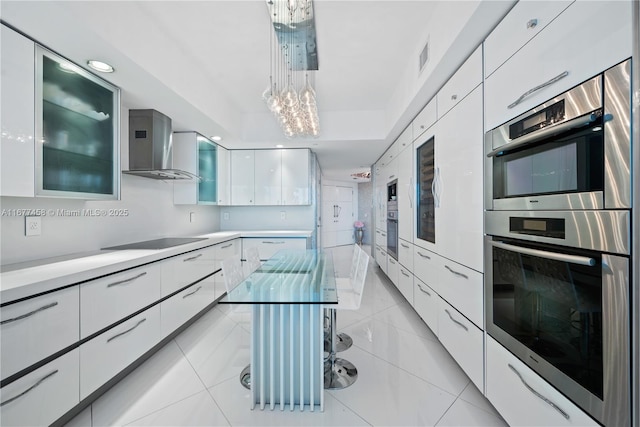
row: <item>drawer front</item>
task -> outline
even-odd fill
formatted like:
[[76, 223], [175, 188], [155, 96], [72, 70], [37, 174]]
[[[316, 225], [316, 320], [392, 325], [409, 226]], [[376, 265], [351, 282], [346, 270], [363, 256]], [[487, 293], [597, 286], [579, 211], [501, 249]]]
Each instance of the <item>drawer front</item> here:
[[431, 288], [438, 292], [438, 284], [439, 280], [437, 276], [438, 272], [438, 264], [439, 256], [434, 253], [420, 247], [414, 246], [413, 256], [414, 264], [414, 274], [416, 278], [425, 283]]
[[[485, 80], [485, 129], [489, 130], [527, 111], [605, 70], [631, 56], [631, 2], [623, 1], [605, 2], [577, 1], [573, 3], [535, 37]], [[531, 91], [530, 95], [522, 96]]]
[[414, 267], [413, 268], [414, 262], [413, 258], [414, 254], [414, 249], [413, 244], [407, 242], [399, 239], [398, 246], [398, 259], [401, 265], [406, 268], [409, 272], [413, 273]]
[[386, 231], [380, 230], [381, 229], [376, 229], [375, 242], [375, 244], [381, 247], [386, 249], [387, 241], [387, 236]]
[[387, 269], [386, 273], [389, 278], [394, 285], [399, 289], [399, 265], [397, 261], [393, 258], [387, 254]]
[[489, 76], [519, 49], [523, 46], [544, 28], [574, 1], [554, 0], [552, 1], [518, 2], [486, 39], [484, 43], [484, 68], [485, 78]]
[[436, 122], [437, 118], [436, 101], [435, 96], [423, 109], [413, 121], [412, 124], [413, 136], [413, 140], [415, 140], [421, 136], [424, 132]]
[[193, 285], [179, 293], [164, 301], [160, 304], [161, 316], [161, 332], [163, 337], [168, 335], [189, 320], [208, 305], [214, 301], [215, 295], [216, 276], [221, 275], [221, 273], [216, 274]]
[[438, 321], [438, 337], [441, 342], [473, 382], [479, 390], [484, 390], [483, 372], [484, 362], [483, 332], [451, 306], [441, 299], [439, 300]]
[[411, 306], [414, 306], [414, 278], [413, 274], [405, 268], [399, 265], [398, 284], [398, 288], [407, 301], [409, 302]]
[[244, 238], [242, 241], [242, 258], [246, 260], [246, 250], [250, 247], [257, 247], [258, 249], [261, 260], [267, 260], [280, 250], [287, 249], [303, 250], [307, 248], [307, 238]]
[[215, 262], [214, 266], [215, 270], [220, 269], [221, 267], [221, 263], [224, 259], [240, 256], [241, 252], [241, 243], [240, 239], [235, 239], [233, 240], [215, 245]]
[[161, 294], [161, 263], [155, 263], [112, 275], [89, 282], [80, 285], [80, 329], [82, 339], [137, 311], [158, 300]]
[[452, 261], [440, 257], [438, 269], [439, 286], [438, 290], [440, 296], [469, 319], [477, 326], [483, 330], [484, 320], [483, 314], [484, 310], [483, 274], [477, 272]]
[[387, 254], [385, 250], [379, 246], [376, 246], [376, 261], [383, 272], [387, 273]]
[[438, 336], [438, 321], [439, 297], [435, 291], [425, 284], [416, 278], [414, 281], [414, 307], [417, 313], [423, 320], [435, 335]]
[[74, 343], [79, 340], [79, 294], [78, 285], [6, 306], [0, 310], [0, 338], [1, 342], [0, 355], [1, 360], [0, 367], [1, 375], [3, 379]]
[[216, 270], [216, 250], [214, 245], [203, 249], [191, 252], [185, 253], [167, 260], [161, 264], [162, 270], [161, 292], [163, 297], [184, 287], [212, 273]]
[[409, 125], [398, 137], [394, 143], [395, 147], [395, 156], [398, 157], [401, 152], [406, 148], [410, 146], [413, 140], [413, 134], [411, 125]]
[[[398, 146], [394, 144], [392, 144], [383, 155], [379, 161], [380, 163], [383, 167], [387, 168], [397, 156], [397, 150]], [[387, 176], [383, 176], [383, 179], [387, 179], [389, 177]]]
[[[599, 425], [548, 383], [492, 338], [487, 336], [486, 396], [492, 404], [509, 425], [552, 426], [594, 426]], [[568, 420], [560, 411], [569, 416]]]
[[0, 402], [2, 402], [2, 409], [0, 413], [0, 425], [7, 426], [40, 426], [49, 425], [79, 403], [79, 349], [74, 349], [12, 383], [0, 389]]
[[474, 52], [441, 89], [436, 96], [438, 108], [438, 119], [443, 116], [456, 105], [477, 86], [482, 82], [482, 47], [480, 46]]
[[156, 305], [140, 314], [105, 332], [80, 346], [80, 399], [83, 399], [130, 364], [160, 341], [161, 337], [160, 320], [161, 313], [160, 305]]

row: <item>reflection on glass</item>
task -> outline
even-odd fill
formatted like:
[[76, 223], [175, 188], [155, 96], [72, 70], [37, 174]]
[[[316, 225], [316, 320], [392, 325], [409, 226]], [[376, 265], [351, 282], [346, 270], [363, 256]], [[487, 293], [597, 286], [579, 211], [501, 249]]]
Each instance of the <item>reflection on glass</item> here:
[[42, 62], [42, 130], [43, 138], [42, 167], [43, 189], [58, 191], [114, 195], [114, 117], [115, 113], [114, 91], [107, 88], [79, 74], [63, 60], [56, 61], [44, 53], [41, 58]]
[[418, 178], [417, 182], [418, 186], [417, 233], [417, 237], [428, 242], [435, 243], [435, 203], [432, 191], [432, 185], [434, 180], [435, 164], [435, 142], [433, 137], [417, 149], [417, 164]]
[[200, 178], [200, 181], [198, 185], [198, 202], [216, 203], [217, 199], [217, 183], [216, 179], [217, 173], [217, 150], [216, 145], [204, 140], [198, 139], [198, 174]]

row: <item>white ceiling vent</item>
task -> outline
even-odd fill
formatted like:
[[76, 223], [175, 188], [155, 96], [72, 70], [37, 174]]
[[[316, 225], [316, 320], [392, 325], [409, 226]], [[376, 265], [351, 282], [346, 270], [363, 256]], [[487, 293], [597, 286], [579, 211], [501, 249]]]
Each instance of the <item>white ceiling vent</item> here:
[[419, 72], [422, 72], [429, 59], [429, 39], [427, 39], [427, 41], [419, 56]]

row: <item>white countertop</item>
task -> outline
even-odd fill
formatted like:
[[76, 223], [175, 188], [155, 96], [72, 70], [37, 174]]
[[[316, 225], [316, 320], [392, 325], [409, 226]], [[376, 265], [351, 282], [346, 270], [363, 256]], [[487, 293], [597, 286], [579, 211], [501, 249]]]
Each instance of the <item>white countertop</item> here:
[[277, 230], [267, 231], [257, 230], [255, 231], [225, 231], [189, 237], [198, 237], [207, 239], [199, 241], [157, 250], [102, 250], [68, 255], [2, 266], [2, 271], [0, 275], [0, 302], [4, 303], [60, 288], [69, 285], [78, 283], [123, 270], [202, 248], [240, 237], [310, 237], [313, 232], [306, 230]]

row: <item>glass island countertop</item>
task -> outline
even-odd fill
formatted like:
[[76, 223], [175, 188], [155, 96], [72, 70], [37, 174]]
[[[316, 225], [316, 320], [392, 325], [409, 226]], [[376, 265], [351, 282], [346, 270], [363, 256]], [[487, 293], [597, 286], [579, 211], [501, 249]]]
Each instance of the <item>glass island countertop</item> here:
[[337, 304], [337, 297], [334, 266], [331, 254], [323, 251], [311, 250], [281, 250], [263, 264], [228, 294], [218, 302], [222, 304]]

